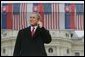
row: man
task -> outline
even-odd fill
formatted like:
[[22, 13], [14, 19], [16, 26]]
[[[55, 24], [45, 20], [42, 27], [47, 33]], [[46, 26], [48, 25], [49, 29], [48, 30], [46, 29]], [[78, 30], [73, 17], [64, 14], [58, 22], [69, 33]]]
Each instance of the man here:
[[14, 54], [12, 55], [17, 56], [47, 56], [44, 45], [44, 43], [50, 43], [51, 41], [51, 35], [50, 35], [48, 30], [47, 30], [43, 27], [41, 22], [40, 21], [40, 15], [37, 13], [33, 13], [30, 17], [30, 24], [32, 24], [28, 27], [19, 31], [16, 42], [14, 50]]

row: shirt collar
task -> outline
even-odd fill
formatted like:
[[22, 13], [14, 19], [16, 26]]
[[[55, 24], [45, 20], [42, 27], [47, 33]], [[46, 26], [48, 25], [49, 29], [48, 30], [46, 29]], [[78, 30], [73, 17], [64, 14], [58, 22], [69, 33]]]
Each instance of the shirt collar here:
[[31, 27], [31, 32], [33, 28], [34, 27], [35, 29], [36, 30], [38, 26], [32, 26]]

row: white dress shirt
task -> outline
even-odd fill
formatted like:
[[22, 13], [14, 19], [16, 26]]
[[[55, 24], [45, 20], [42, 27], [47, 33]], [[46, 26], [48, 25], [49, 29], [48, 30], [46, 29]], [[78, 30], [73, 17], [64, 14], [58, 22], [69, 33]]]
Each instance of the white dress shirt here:
[[35, 32], [38, 26], [32, 26], [31, 27], [31, 31], [32, 33], [33, 27], [35, 28], [34, 31]]

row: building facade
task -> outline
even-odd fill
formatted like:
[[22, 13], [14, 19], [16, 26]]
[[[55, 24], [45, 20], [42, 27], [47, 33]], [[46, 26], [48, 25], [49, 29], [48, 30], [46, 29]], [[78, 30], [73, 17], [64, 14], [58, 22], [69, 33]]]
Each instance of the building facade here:
[[[84, 36], [79, 38], [74, 31], [64, 31], [66, 30], [62, 31], [50, 30], [50, 33], [52, 37], [52, 42], [49, 44], [45, 44], [45, 48], [48, 56], [84, 56]], [[15, 31], [7, 30], [5, 31], [1, 31], [1, 56], [13, 56], [14, 46], [15, 46], [16, 38], [18, 31]]]

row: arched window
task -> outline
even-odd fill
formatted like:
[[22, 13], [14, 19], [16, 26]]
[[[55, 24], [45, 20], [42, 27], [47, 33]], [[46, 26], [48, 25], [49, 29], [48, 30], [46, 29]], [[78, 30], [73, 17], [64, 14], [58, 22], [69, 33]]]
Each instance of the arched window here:
[[48, 51], [49, 53], [53, 53], [53, 48], [49, 48]]
[[69, 54], [69, 49], [67, 49], [67, 54]]
[[69, 35], [70, 34], [66, 33], [66, 37], [69, 37]]
[[71, 33], [71, 39], [73, 37], [73, 33]]
[[6, 53], [6, 49], [4, 48], [2, 52], [5, 54]]

